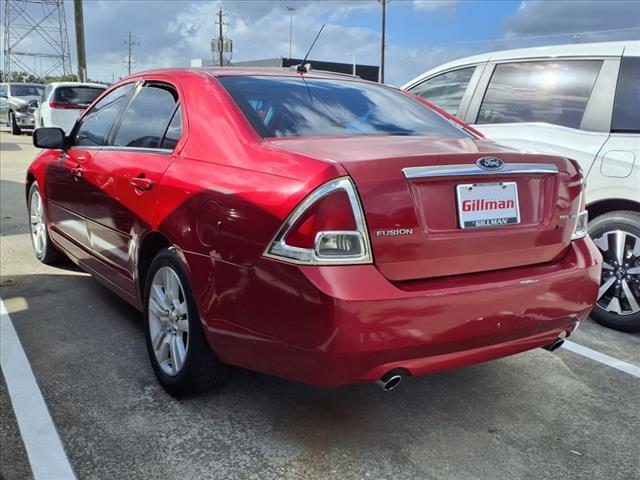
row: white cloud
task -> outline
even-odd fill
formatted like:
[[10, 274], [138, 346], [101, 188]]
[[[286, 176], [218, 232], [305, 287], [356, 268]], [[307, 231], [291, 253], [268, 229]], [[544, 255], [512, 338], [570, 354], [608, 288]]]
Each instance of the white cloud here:
[[415, 9], [425, 11], [431, 12], [438, 11], [450, 11], [454, 10], [456, 5], [460, 0], [414, 0], [413, 4]]

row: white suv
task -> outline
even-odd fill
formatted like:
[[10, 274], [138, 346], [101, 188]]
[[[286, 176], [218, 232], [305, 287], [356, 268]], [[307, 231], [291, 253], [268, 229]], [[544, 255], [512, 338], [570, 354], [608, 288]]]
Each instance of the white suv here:
[[55, 82], [46, 85], [45, 89], [38, 108], [35, 112], [35, 122], [36, 128], [45, 127], [58, 127], [69, 133], [82, 112], [101, 94], [108, 88], [104, 85], [89, 83], [65, 82]]
[[640, 331], [640, 41], [630, 41], [541, 47], [488, 53], [454, 61], [431, 70], [405, 84], [403, 88], [444, 109], [498, 142], [521, 150], [554, 153], [574, 159], [579, 162], [587, 178], [586, 200], [590, 218], [589, 233], [602, 252], [604, 259], [600, 292], [592, 316], [602, 324], [624, 331]]

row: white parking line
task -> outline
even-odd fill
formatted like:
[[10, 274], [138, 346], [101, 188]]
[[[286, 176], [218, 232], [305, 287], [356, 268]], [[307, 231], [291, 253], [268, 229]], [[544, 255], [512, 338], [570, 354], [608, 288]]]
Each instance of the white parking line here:
[[0, 297], [0, 364], [6, 383], [9, 395], [32, 471], [35, 480], [70, 480], [76, 478], [62, 445], [25, 353], [3, 302]]
[[577, 354], [591, 359], [595, 361], [609, 366], [615, 369], [622, 371], [638, 378], [640, 378], [640, 367], [631, 364], [607, 355], [567, 340], [564, 343], [562, 347]]

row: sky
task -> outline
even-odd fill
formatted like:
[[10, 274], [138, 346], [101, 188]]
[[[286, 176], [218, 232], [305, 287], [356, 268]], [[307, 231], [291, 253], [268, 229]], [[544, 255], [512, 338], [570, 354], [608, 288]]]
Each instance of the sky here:
[[[84, 0], [86, 47], [89, 78], [110, 81], [126, 75], [124, 62], [127, 32], [133, 32], [140, 45], [135, 47], [136, 71], [153, 68], [189, 66], [191, 58], [211, 59], [210, 41], [217, 35], [217, 11], [221, 7], [225, 14], [224, 35], [234, 41], [231, 62], [288, 56], [290, 16], [286, 6], [295, 7], [292, 41], [293, 57], [304, 56], [322, 23], [327, 25], [309, 58], [350, 63], [353, 58], [348, 54], [356, 51], [358, 63], [379, 65], [381, 6], [377, 0], [328, 0], [306, 1], [228, 0], [224, 1], [170, 0]], [[476, 53], [541, 45], [597, 41], [640, 39], [640, 1], [535, 1], [391, 0], [387, 6], [386, 83], [400, 85], [426, 70], [451, 60]], [[76, 67], [72, 0], [65, 1], [74, 72]]]

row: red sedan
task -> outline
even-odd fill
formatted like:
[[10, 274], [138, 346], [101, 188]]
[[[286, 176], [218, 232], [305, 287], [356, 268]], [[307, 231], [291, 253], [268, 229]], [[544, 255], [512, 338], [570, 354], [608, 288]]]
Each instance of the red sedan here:
[[273, 70], [187, 69], [147, 72], [126, 79], [111, 87], [86, 111], [68, 136], [55, 127], [36, 130], [33, 144], [45, 149], [30, 165], [25, 183], [35, 257], [50, 264], [62, 253], [143, 312], [148, 351], [155, 373], [166, 390], [177, 397], [222, 384], [229, 364], [312, 384], [335, 385], [378, 380], [386, 390], [394, 387], [406, 375], [417, 375], [494, 359], [539, 347], [556, 348], [588, 314], [599, 290], [601, 257], [586, 233], [582, 174], [576, 163], [565, 158], [519, 152], [499, 146], [419, 100], [395, 89], [341, 75]]

